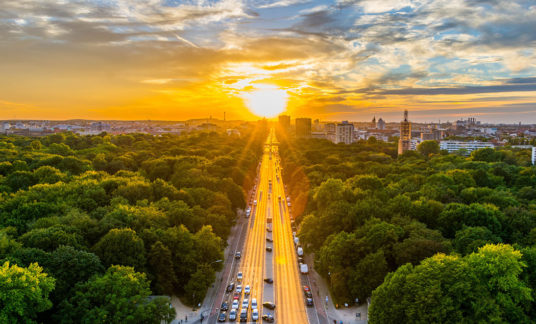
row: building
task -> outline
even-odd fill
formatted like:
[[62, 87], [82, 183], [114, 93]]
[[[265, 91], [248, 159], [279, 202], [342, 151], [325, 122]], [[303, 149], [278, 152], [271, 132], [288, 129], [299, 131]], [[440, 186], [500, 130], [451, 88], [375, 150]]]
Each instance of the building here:
[[334, 123], [326, 123], [324, 129], [326, 135], [326, 139], [334, 143], [336, 143], [336, 124]]
[[311, 118], [296, 118], [296, 136], [299, 137], [310, 138], [311, 136]]
[[411, 124], [408, 119], [408, 112], [406, 109], [404, 112], [404, 119], [400, 124], [400, 136], [398, 146], [398, 154], [400, 155], [409, 150], [411, 150]]
[[279, 115], [278, 119], [280, 128], [288, 131], [290, 128], [290, 116], [286, 115]]
[[349, 124], [347, 120], [342, 122], [336, 126], [335, 143], [338, 143], [351, 144], [353, 141], [354, 125], [350, 123]]
[[532, 164], [535, 165], [536, 163], [536, 147], [532, 147], [532, 156], [531, 154], [532, 160]]
[[312, 132], [311, 134], [311, 138], [322, 139], [326, 139], [327, 137], [326, 138], [326, 133], [324, 132]]
[[440, 141], [440, 150], [446, 150], [450, 153], [456, 152], [462, 150], [468, 156], [472, 151], [483, 148], [494, 148], [495, 146], [494, 144], [489, 142], [471, 141], [467, 142], [461, 141]]
[[376, 128], [380, 130], [384, 130], [385, 128], [386, 123], [385, 122], [381, 117], [377, 122], [376, 124]]
[[437, 129], [433, 129], [426, 132], [421, 132], [420, 139], [421, 137], [421, 141], [430, 140], [440, 141], [441, 140], [445, 137], [445, 131], [443, 130]]

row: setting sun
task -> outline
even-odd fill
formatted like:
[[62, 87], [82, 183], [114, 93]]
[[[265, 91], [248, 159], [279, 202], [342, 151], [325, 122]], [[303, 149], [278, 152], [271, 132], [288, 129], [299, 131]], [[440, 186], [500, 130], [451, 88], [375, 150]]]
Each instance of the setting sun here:
[[287, 91], [280, 89], [273, 85], [256, 85], [256, 87], [253, 91], [244, 92], [241, 96], [245, 101], [246, 105], [252, 113], [258, 116], [270, 118], [277, 116], [286, 109], [288, 95]]

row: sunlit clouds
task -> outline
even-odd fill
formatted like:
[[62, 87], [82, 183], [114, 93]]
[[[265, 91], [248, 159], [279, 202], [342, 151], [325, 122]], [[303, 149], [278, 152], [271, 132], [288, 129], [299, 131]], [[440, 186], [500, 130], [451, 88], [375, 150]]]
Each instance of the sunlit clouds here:
[[250, 119], [276, 114], [252, 107], [254, 91], [276, 91], [284, 95], [285, 110], [292, 115], [329, 119], [367, 120], [377, 114], [388, 120], [400, 120], [400, 110], [409, 109], [413, 120], [453, 120], [466, 113], [488, 121], [536, 122], [536, 5], [530, 0], [507, 1], [433, 0], [424, 1], [290, 0], [233, 0], [55, 1], [3, 0], [0, 9], [0, 110], [1, 118], [184, 119], [217, 116], [225, 110], [231, 119]]

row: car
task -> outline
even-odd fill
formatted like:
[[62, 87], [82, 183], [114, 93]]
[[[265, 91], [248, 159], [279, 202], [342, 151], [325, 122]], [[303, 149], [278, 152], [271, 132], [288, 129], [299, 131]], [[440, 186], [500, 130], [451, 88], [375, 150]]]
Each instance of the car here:
[[273, 242], [273, 239], [269, 237], [266, 237], [266, 241], [269, 242]]
[[271, 284], [273, 283], [273, 279], [271, 278], [266, 278], [265, 277], [264, 282]]
[[235, 321], [237, 317], [237, 310], [235, 309], [231, 309], [230, 313], [229, 311], [229, 315], [228, 317], [229, 321]]
[[229, 293], [233, 291], [234, 289], [234, 282], [230, 282], [228, 286], [227, 287], [227, 292], [229, 292]]
[[236, 291], [237, 293], [241, 293], [242, 291], [242, 285], [237, 285], [236, 287]]
[[244, 300], [242, 302], [242, 309], [245, 309], [243, 308], [248, 309], [249, 307], [249, 300], [248, 298], [244, 298]]
[[220, 308], [222, 311], [226, 311], [230, 308], [229, 307], [228, 303], [224, 301], [224, 303], [223, 301]]
[[243, 273], [242, 272], [238, 272], [237, 277], [237, 281], [241, 281], [243, 278]]
[[258, 309], [253, 309], [252, 314], [251, 320], [252, 319], [254, 321], [260, 320], [259, 319], [259, 313]]
[[272, 229], [269, 227], [267, 227], [267, 232], [272, 232]]
[[280, 197], [279, 195], [278, 200], [281, 201], [281, 196]]
[[310, 307], [314, 306], [313, 301], [313, 299], [311, 298], [306, 298], [306, 306]]
[[235, 292], [233, 296], [233, 300], [239, 300], [240, 298], [240, 293]]
[[272, 310], [275, 309], [276, 305], [274, 303], [270, 302], [264, 302], [263, 305], [265, 307]]
[[235, 259], [240, 259], [241, 257], [241, 252], [239, 251], [238, 250], [235, 254]]
[[298, 257], [297, 259], [299, 264], [304, 263], [304, 261], [303, 257]]
[[242, 309], [240, 313], [240, 322], [247, 322], [247, 309]]
[[267, 246], [266, 249], [266, 251], [271, 252], [272, 252], [272, 247], [271, 246]]
[[305, 296], [309, 298], [310, 298], [314, 297], [312, 296], [312, 292], [311, 291], [307, 291], [303, 293], [305, 294]]
[[251, 308], [253, 309], [257, 309], [258, 307], [257, 301], [256, 298], [253, 298], [251, 302]]
[[246, 285], [244, 289], [244, 293], [247, 295], [249, 295], [251, 290], [250, 286], [248, 285]]
[[270, 323], [274, 322], [274, 318], [272, 314], [268, 313], [262, 316], [263, 320], [269, 323]]
[[257, 200], [254, 200], [253, 203], [254, 206], [258, 205], [257, 204]]
[[237, 300], [233, 300], [231, 308], [234, 309], [238, 309], [239, 307], [239, 301]]
[[221, 312], [218, 317], [218, 322], [225, 322], [227, 318], [227, 315], [225, 311], [223, 312]]
[[305, 285], [303, 287], [303, 291], [306, 292], [310, 292], [311, 291], [309, 286]]

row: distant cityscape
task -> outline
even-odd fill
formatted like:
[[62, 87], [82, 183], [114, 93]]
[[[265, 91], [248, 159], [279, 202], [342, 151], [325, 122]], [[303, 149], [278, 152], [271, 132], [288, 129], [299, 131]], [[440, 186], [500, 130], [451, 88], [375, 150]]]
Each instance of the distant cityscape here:
[[[420, 143], [427, 140], [434, 140], [438, 142], [441, 150], [466, 155], [477, 149], [489, 147], [493, 148], [508, 145], [522, 149], [532, 149], [532, 163], [536, 164], [536, 124], [498, 124], [484, 123], [473, 117], [458, 120], [454, 122], [420, 123], [411, 123], [408, 111], [405, 111], [400, 122], [387, 122], [381, 117], [373, 116], [370, 122], [332, 121], [322, 121], [305, 117], [295, 118], [293, 124], [290, 115], [279, 115], [278, 120], [279, 127], [297, 137], [306, 138], [326, 139], [334, 143], [350, 144], [358, 141], [372, 139], [388, 142], [398, 141], [398, 153], [402, 154], [409, 150], [416, 150]], [[250, 122], [237, 120], [229, 121], [210, 117], [208, 118], [183, 121], [153, 121], [149, 120], [131, 121], [102, 121], [80, 120], [59, 121], [41, 120], [10, 120], [0, 121], [0, 135], [44, 136], [60, 132], [71, 132], [81, 135], [97, 135], [104, 132], [112, 134], [144, 133], [156, 135], [169, 134], [181, 134], [187, 132], [203, 130], [217, 130], [240, 136], [240, 130], [247, 128]]]

